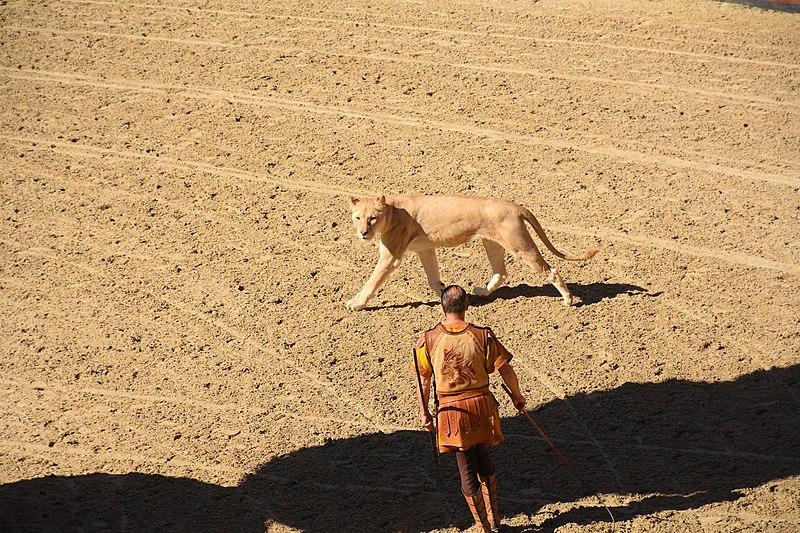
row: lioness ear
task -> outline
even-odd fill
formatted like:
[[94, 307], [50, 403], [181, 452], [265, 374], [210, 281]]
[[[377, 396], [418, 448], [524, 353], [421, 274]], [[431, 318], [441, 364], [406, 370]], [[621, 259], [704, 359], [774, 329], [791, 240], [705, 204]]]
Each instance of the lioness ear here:
[[359, 200], [358, 199], [354, 197], [350, 197], [349, 200], [349, 201], [351, 207], [355, 207], [357, 204]]
[[384, 194], [377, 199], [377, 204], [380, 206], [384, 205], [386, 201], [385, 196]]

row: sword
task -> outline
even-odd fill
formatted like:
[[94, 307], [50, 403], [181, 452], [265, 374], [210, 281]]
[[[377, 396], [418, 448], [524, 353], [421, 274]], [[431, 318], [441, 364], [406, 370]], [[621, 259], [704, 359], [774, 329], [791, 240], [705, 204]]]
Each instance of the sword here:
[[[536, 423], [528, 413], [526, 409], [523, 407], [518, 409], [519, 412], [525, 416], [536, 431], [555, 454], [563, 465], [574, 475], [576, 475], [575, 470], [569, 462]], [[504, 382], [501, 386], [513, 401], [513, 395], [511, 391]]]
[[[582, 477], [578, 475], [573, 467], [560, 451], [550, 440], [540, 427], [536, 423], [523, 406], [517, 410], [526, 417], [535, 430], [556, 455], [560, 461], [565, 467], [582, 486], [587, 489], [586, 484]], [[611, 518], [611, 526], [613, 532], [615, 529], [615, 519], [610, 509], [606, 505], [597, 493], [593, 491], [594, 496], [605, 509]], [[506, 384], [502, 382], [501, 386], [511, 399], [513, 404], [513, 394]]]

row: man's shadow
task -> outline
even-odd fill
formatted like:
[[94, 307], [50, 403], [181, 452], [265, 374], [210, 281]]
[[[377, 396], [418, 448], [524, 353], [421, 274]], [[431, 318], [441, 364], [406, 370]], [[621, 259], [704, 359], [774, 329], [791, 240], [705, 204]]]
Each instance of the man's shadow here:
[[[654, 384], [626, 384], [614, 390], [578, 395], [532, 408], [530, 414], [572, 464], [579, 478], [563, 467], [522, 415], [502, 420], [506, 440], [492, 450], [497, 464], [499, 498], [502, 516], [535, 515], [544, 503], [582, 501], [570, 511], [557, 516], [546, 514], [541, 530], [548, 531], [567, 523], [586, 524], [610, 519], [603, 508], [583, 499], [593, 493], [637, 496], [624, 505], [610, 506], [617, 522], [668, 510], [682, 510], [739, 499], [741, 490], [800, 474], [800, 365], [756, 372], [730, 382], [705, 383], [675, 380]], [[420, 531], [472, 524], [459, 490], [456, 464], [451, 455], [440, 456], [442, 479], [437, 484], [430, 441], [422, 431], [400, 431], [388, 434], [378, 433], [334, 441], [274, 458], [233, 488], [186, 479], [136, 473], [58, 476], [26, 480], [0, 486], [0, 531], [263, 531], [270, 520], [309, 532], [346, 531]], [[509, 401], [499, 392], [498, 401]]]

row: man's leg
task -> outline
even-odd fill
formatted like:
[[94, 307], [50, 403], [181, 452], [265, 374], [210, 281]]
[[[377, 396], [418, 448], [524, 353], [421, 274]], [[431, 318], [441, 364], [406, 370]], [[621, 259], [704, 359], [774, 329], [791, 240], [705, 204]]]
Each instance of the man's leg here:
[[495, 466], [491, 457], [488, 444], [483, 443], [474, 446], [476, 458], [478, 477], [487, 511], [487, 518], [493, 531], [498, 531], [501, 524], [501, 520], [498, 508], [495, 470]]
[[461, 478], [461, 489], [470, 510], [476, 523], [480, 525], [485, 533], [491, 533], [491, 525], [488, 520], [487, 513], [486, 504], [478, 477], [478, 465], [474, 446], [468, 450], [455, 452]]

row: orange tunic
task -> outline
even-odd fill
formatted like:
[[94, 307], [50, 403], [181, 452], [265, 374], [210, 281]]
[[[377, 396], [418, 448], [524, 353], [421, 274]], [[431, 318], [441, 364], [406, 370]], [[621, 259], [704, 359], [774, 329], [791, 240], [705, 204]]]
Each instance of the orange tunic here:
[[434, 374], [437, 397], [440, 403], [437, 416], [439, 451], [443, 453], [467, 449], [478, 443], [497, 444], [503, 440], [497, 401], [489, 389], [489, 374], [511, 360], [513, 356], [508, 351], [496, 338], [490, 329], [469, 324], [465, 327], [446, 327], [441, 324], [421, 335], [417, 345], [417, 357], [420, 375], [427, 376]]

